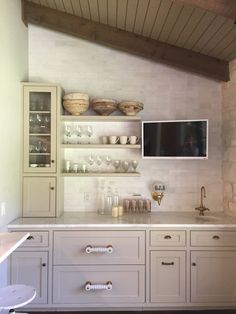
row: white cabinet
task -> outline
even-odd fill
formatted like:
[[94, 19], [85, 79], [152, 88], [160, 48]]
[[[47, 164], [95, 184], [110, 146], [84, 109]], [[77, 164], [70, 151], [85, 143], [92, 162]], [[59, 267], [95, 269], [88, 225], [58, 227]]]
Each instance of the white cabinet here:
[[175, 230], [156, 228], [149, 231], [148, 243], [149, 247], [149, 278], [146, 280], [149, 287], [149, 301], [152, 305], [164, 303], [171, 304], [184, 303], [186, 299], [186, 231], [177, 229]]
[[57, 108], [58, 86], [52, 86], [33, 84], [23, 84], [23, 89], [24, 125], [24, 172], [44, 172], [48, 173], [52, 172], [56, 173], [56, 120]]
[[[53, 286], [53, 304], [77, 304], [77, 306], [85, 304], [91, 304], [110, 305], [119, 304], [136, 305], [145, 301], [145, 231], [54, 231]], [[93, 289], [89, 290], [85, 289], [87, 284], [91, 284]], [[112, 289], [106, 289], [108, 282], [111, 285]]]
[[30, 303], [30, 307], [39, 306], [46, 304], [48, 304], [48, 286], [50, 285], [49, 280], [49, 250], [50, 246], [49, 242], [49, 235], [48, 231], [25, 230], [19, 229], [13, 229], [12, 232], [16, 231], [19, 232], [29, 232], [30, 236], [22, 243], [16, 251], [12, 253], [10, 260], [10, 284], [24, 284], [32, 286], [36, 289], [36, 298]]
[[150, 302], [154, 302], [158, 303], [162, 302], [166, 303], [185, 302], [185, 252], [179, 251], [154, 251], [150, 253]]
[[222, 230], [194, 230], [190, 232], [191, 254], [191, 302], [207, 304], [215, 304], [219, 303], [224, 304], [236, 303], [236, 267], [235, 269], [236, 261], [236, 232], [231, 230], [232, 231]]
[[33, 299], [33, 304], [46, 304], [48, 301], [48, 252], [21, 251], [17, 251], [12, 254], [11, 259], [11, 275], [10, 279], [12, 284], [24, 284], [32, 286], [36, 289], [36, 296], [34, 300]]
[[23, 177], [23, 217], [55, 217], [56, 213], [56, 177]]

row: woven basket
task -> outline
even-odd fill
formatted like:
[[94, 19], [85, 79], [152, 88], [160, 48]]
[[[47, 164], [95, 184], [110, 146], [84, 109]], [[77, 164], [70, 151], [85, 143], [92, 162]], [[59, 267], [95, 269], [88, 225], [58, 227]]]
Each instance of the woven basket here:
[[71, 114], [76, 116], [80, 115], [88, 110], [89, 106], [89, 102], [88, 100], [80, 99], [67, 99], [69, 100], [64, 100], [63, 103], [64, 108]]

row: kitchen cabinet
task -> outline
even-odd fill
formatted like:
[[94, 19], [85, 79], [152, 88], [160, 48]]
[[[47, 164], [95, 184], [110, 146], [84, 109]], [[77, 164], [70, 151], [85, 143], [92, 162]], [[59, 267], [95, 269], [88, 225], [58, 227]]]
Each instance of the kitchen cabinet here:
[[56, 191], [57, 187], [56, 182], [56, 177], [23, 177], [23, 217], [55, 217], [56, 213]]
[[[24, 284], [32, 286], [36, 289], [36, 297], [32, 302], [30, 306], [41, 306], [48, 303], [49, 272], [49, 254], [50, 256], [49, 232], [45, 230], [46, 231], [27, 230], [30, 234], [26, 240], [21, 244], [15, 252], [13, 252], [10, 258], [10, 284]], [[21, 229], [17, 230], [13, 229], [12, 232], [16, 231], [19, 232], [25, 233], [26, 231]]]
[[208, 230], [199, 230], [197, 231], [191, 231], [191, 302], [206, 304], [215, 304], [219, 303], [224, 304], [236, 303], [236, 271], [235, 267], [236, 263], [236, 231]]
[[37, 173], [39, 172], [44, 173], [56, 173], [56, 130], [57, 122], [56, 124], [57, 116], [57, 100], [58, 86], [52, 86], [28, 84], [23, 84], [23, 97], [24, 119], [23, 123], [24, 131], [24, 172]]
[[[54, 289], [53, 298], [53, 304], [107, 304], [111, 305], [118, 304], [127, 304], [128, 306], [144, 302], [145, 298], [145, 231], [54, 231], [53, 284]], [[90, 290], [88, 286], [92, 286]]]
[[60, 116], [61, 96], [61, 89], [58, 85], [29, 83], [23, 83], [23, 152], [22, 194], [22, 209], [23, 217], [54, 217], [60, 214], [62, 199], [59, 197], [60, 193], [59, 181], [58, 176], [59, 162], [57, 122]]
[[149, 263], [150, 267], [148, 280], [149, 286], [149, 302], [152, 304], [158, 304], [165, 303], [169, 304], [182, 303], [186, 302], [186, 250], [187, 252], [186, 243], [186, 230], [152, 229], [149, 232], [149, 239], [148, 243], [149, 247]]
[[181, 251], [151, 251], [150, 254], [150, 302], [154, 302], [158, 303], [162, 302], [167, 303], [181, 302], [185, 302], [185, 267], [186, 269], [185, 260], [185, 252]]

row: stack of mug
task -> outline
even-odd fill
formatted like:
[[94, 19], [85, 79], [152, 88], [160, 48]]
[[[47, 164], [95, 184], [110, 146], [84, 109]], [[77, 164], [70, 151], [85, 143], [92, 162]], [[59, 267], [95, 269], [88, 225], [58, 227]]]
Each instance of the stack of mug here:
[[124, 145], [127, 144], [134, 145], [138, 143], [139, 139], [137, 136], [133, 135], [129, 136], [125, 135], [120, 136], [113, 135], [109, 136], [102, 136], [102, 144], [113, 144], [111, 145], [118, 144]]
[[123, 200], [123, 204], [124, 210], [126, 213], [147, 213], [151, 211], [151, 200], [147, 198], [127, 198]]

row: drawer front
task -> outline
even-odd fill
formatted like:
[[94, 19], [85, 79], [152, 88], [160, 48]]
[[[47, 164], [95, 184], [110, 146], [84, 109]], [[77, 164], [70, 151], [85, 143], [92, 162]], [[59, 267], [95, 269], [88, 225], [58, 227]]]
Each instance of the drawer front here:
[[53, 279], [53, 304], [102, 304], [141, 303], [145, 301], [144, 287], [145, 288], [144, 266], [131, 265], [119, 266], [105, 266], [99, 265], [101, 266], [54, 266]]
[[[49, 236], [47, 231], [29, 231], [27, 230], [22, 232], [22, 233], [29, 232], [30, 234], [30, 236], [21, 244], [20, 248], [27, 247], [48, 247], [49, 241]], [[18, 230], [17, 232], [19, 232]]]
[[54, 264], [60, 265], [65, 264], [69, 264], [73, 265], [80, 264], [136, 264], [145, 264], [145, 231], [67, 231], [56, 231], [54, 234]]
[[232, 246], [236, 246], [236, 232], [232, 231], [191, 231], [191, 246], [226, 246], [230, 247]]
[[186, 244], [186, 235], [185, 231], [177, 231], [161, 230], [163, 231], [157, 230], [151, 230], [150, 233], [149, 242], [150, 246], [154, 246], [153, 247], [157, 246], [161, 247], [172, 246], [185, 246]]

